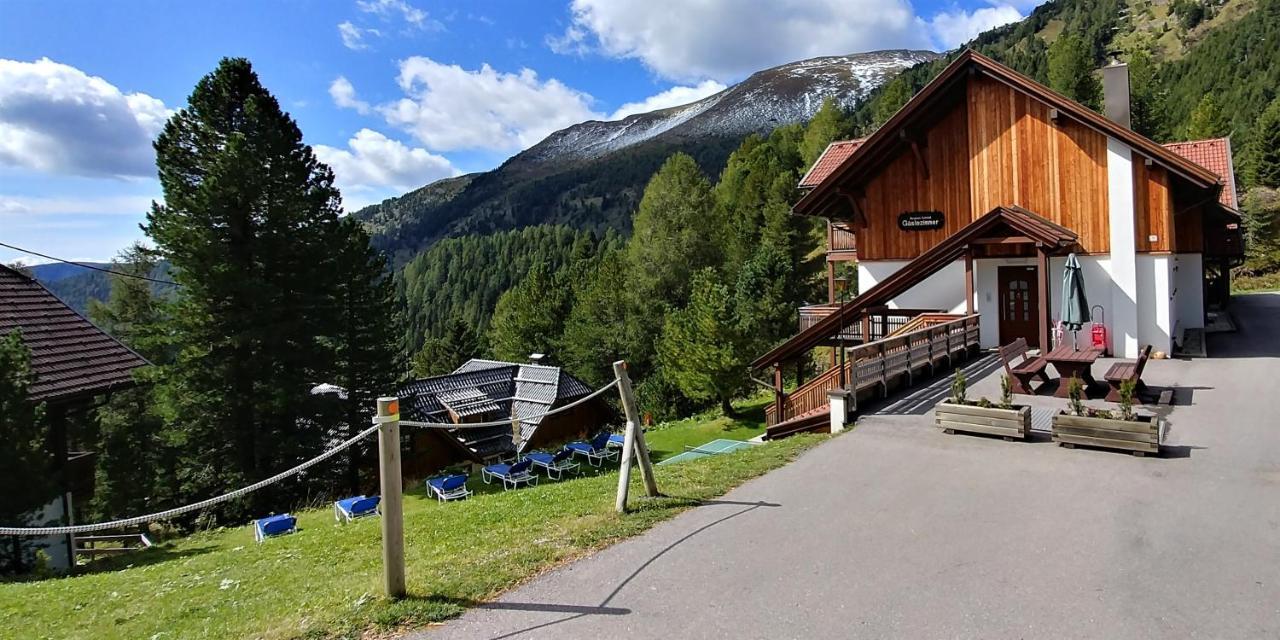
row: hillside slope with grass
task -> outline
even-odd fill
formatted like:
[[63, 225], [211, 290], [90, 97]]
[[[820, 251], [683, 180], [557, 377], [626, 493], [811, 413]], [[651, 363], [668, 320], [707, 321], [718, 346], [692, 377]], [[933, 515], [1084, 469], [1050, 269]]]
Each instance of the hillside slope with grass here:
[[[425, 495], [419, 483], [410, 490], [404, 505], [408, 598], [394, 603], [381, 598], [380, 522], [374, 517], [339, 526], [327, 505], [300, 513], [298, 533], [255, 544], [249, 526], [201, 533], [100, 565], [93, 572], [73, 577], [0, 584], [0, 637], [7, 640], [181, 638], [354, 638], [381, 630], [422, 625], [447, 619], [547, 569], [639, 533], [705, 500], [719, 496], [741, 483], [783, 465], [824, 439], [820, 436], [804, 436], [728, 454], [655, 468], [663, 498], [632, 498], [633, 512], [620, 516], [613, 511], [617, 469], [588, 470], [583, 477], [505, 492], [470, 481], [477, 494], [464, 502], [439, 503]], [[753, 435], [762, 431], [758, 410], [746, 421], [691, 420], [653, 430], [650, 447], [658, 459], [713, 438]], [[633, 474], [632, 496], [644, 496], [639, 474]]]

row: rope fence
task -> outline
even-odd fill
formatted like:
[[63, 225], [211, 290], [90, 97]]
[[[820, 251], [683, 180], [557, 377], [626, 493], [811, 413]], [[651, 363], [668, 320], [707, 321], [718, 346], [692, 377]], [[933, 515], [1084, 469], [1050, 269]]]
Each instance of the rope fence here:
[[[129, 527], [170, 518], [212, 506], [238, 498], [291, 477], [349, 448], [380, 429], [382, 424], [391, 420], [375, 417], [372, 426], [319, 455], [294, 467], [253, 484], [209, 499], [159, 512], [130, 518], [91, 524], [54, 527], [0, 527], [0, 536], [45, 536], [88, 533]], [[540, 413], [522, 417], [479, 423], [458, 424], [414, 421], [401, 421], [395, 416], [389, 417], [402, 425], [421, 428], [464, 429], [490, 428], [510, 425], [514, 422], [548, 416], [566, 411], [589, 401], [618, 386], [620, 382], [616, 379], [599, 389], [569, 404]]]

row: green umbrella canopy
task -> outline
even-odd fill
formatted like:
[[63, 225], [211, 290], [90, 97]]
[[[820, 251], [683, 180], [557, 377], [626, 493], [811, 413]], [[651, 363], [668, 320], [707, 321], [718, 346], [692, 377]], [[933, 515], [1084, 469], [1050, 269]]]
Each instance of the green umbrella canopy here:
[[1075, 254], [1071, 253], [1067, 258], [1064, 269], [1063, 278], [1061, 314], [1061, 320], [1064, 330], [1079, 331], [1085, 322], [1089, 320], [1089, 305], [1085, 291], [1083, 276], [1080, 264]]

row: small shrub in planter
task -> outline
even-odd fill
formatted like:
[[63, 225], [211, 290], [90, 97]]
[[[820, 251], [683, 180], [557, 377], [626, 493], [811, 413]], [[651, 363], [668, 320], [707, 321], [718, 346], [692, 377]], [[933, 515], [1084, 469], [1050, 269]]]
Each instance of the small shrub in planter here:
[[1010, 383], [1007, 378], [1002, 380], [1002, 395], [1000, 403], [996, 404], [984, 397], [976, 401], [970, 401], [966, 399], [967, 382], [962, 372], [958, 371], [952, 383], [950, 399], [938, 404], [935, 410], [935, 422], [947, 434], [959, 431], [1002, 436], [1006, 439], [1025, 439], [1029, 433], [1031, 417], [1029, 406], [1012, 404], [1012, 395], [1009, 391]]
[[1137, 415], [1133, 410], [1133, 401], [1136, 385], [1130, 381], [1121, 385], [1119, 408], [1117, 412], [1086, 407], [1081, 400], [1082, 391], [1074, 380], [1068, 391], [1070, 412], [1061, 412], [1052, 419], [1052, 440], [1069, 449], [1077, 444], [1130, 451], [1136, 455], [1155, 454], [1159, 453], [1160, 421], [1153, 416]]

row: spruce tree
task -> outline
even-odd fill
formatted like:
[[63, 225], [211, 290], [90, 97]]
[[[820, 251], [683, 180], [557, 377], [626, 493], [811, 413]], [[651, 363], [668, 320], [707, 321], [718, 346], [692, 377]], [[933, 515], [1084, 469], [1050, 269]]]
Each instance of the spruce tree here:
[[421, 377], [427, 377], [448, 374], [471, 358], [480, 356], [483, 349], [479, 337], [468, 322], [459, 317], [453, 317], [447, 323], [443, 335], [438, 338], [430, 338], [426, 340], [423, 347], [415, 356], [412, 363], [414, 375]]
[[1250, 179], [1253, 185], [1276, 189], [1280, 189], [1280, 98], [1271, 102], [1258, 119], [1253, 131], [1254, 141], [1253, 146], [1255, 150], [1252, 160]]
[[627, 328], [631, 322], [622, 292], [627, 290], [627, 284], [624, 257], [620, 250], [614, 250], [604, 255], [583, 278], [576, 288], [573, 307], [566, 320], [561, 340], [560, 359], [568, 370], [594, 387], [613, 379], [612, 363], [621, 359], [631, 360]]
[[[324, 431], [316, 422], [310, 386], [337, 379], [338, 369], [333, 339], [344, 317], [334, 248], [340, 201], [330, 169], [317, 161], [297, 126], [260, 82], [247, 59], [225, 59], [197, 84], [186, 106], [169, 120], [155, 144], [164, 202], [153, 205], [144, 228], [174, 269], [173, 278], [180, 284], [171, 327], [177, 358], [164, 374], [169, 419], [181, 429], [183, 455], [180, 464], [181, 491], [189, 498], [204, 497], [261, 479], [314, 455], [324, 445]], [[256, 493], [222, 511], [236, 519], [284, 509], [303, 492], [301, 486], [285, 482]]]
[[1206, 93], [1191, 114], [1184, 134], [1188, 140], [1197, 140], [1224, 137], [1230, 133], [1230, 122], [1211, 93]]
[[726, 416], [736, 415], [730, 401], [745, 388], [747, 381], [747, 363], [749, 358], [744, 349], [733, 299], [729, 288], [720, 282], [718, 274], [710, 268], [695, 272], [691, 284], [691, 297], [688, 306], [667, 316], [659, 348], [659, 361], [664, 371], [686, 396], [694, 400], [718, 402]]
[[1101, 83], [1094, 73], [1095, 64], [1084, 41], [1073, 35], [1061, 34], [1048, 49], [1048, 71], [1049, 87], [1090, 108], [1096, 110], [1100, 107], [1102, 95]]
[[631, 321], [627, 327], [631, 353], [641, 371], [652, 361], [656, 339], [661, 331], [665, 309], [682, 307], [687, 303], [692, 274], [700, 269], [720, 265], [721, 255], [719, 244], [721, 225], [714, 214], [716, 210], [710, 184], [691, 157], [681, 152], [670, 157], [648, 183], [635, 218], [632, 235], [626, 249], [627, 289], [618, 295], [625, 297]]
[[1149, 54], [1140, 50], [1132, 55], [1128, 63], [1131, 94], [1131, 122], [1133, 130], [1153, 140], [1161, 141], [1169, 138], [1167, 111], [1167, 94], [1159, 77], [1156, 72], [1156, 67]]
[[906, 76], [900, 74], [887, 84], [876, 100], [872, 112], [873, 123], [872, 128], [877, 129], [885, 123], [913, 98], [914, 92]]
[[501, 360], [522, 362], [532, 353], [550, 354], [556, 351], [563, 328], [563, 322], [572, 306], [572, 300], [566, 283], [554, 275], [546, 262], [539, 262], [530, 271], [526, 278], [499, 298], [490, 327], [490, 343], [493, 356]]
[[[90, 509], [98, 519], [109, 519], [153, 510], [159, 505], [169, 505], [173, 498], [175, 449], [171, 444], [154, 385], [156, 377], [154, 369], [148, 367], [133, 372], [137, 386], [113, 394], [96, 410], [95, 489]], [[110, 276], [111, 289], [107, 302], [91, 301], [89, 316], [99, 326], [154, 364], [165, 365], [172, 361], [172, 352], [165, 331], [167, 320], [165, 304], [153, 294], [151, 283], [132, 277]], [[134, 276], [151, 276], [159, 263], [153, 253], [138, 243], [121, 252], [112, 265], [113, 271]]]
[[[28, 401], [28, 389], [35, 379], [30, 364], [30, 354], [19, 331], [15, 330], [5, 335], [0, 335], [0, 435], [0, 486], [5, 488], [0, 494], [0, 520], [7, 523], [21, 523], [26, 515], [48, 503], [57, 491], [49, 481], [49, 473], [53, 460], [45, 441], [46, 429], [43, 419], [43, 406]], [[23, 570], [25, 560], [24, 545], [29, 541], [15, 536], [6, 541], [6, 551], [0, 557], [0, 572]]]

